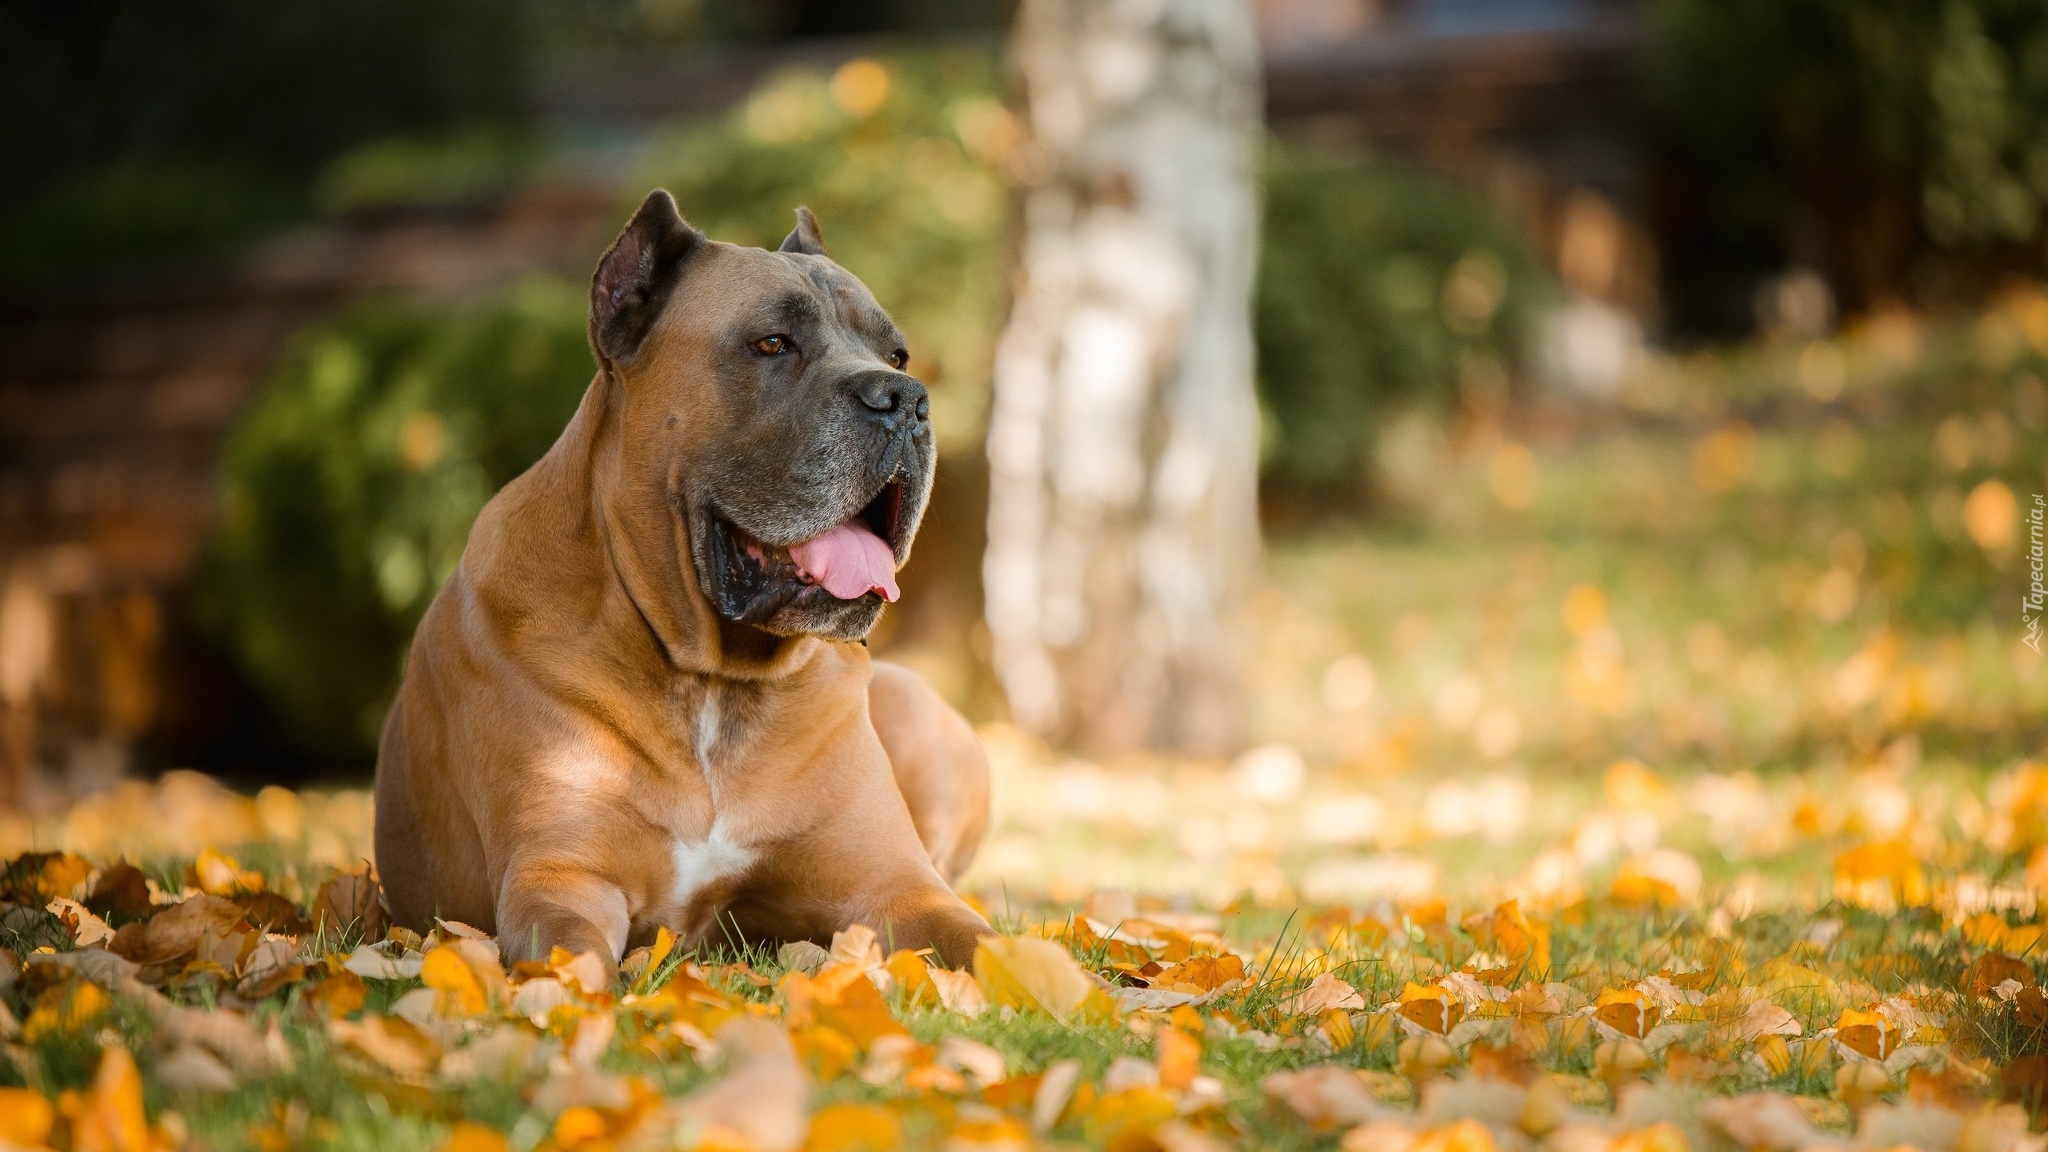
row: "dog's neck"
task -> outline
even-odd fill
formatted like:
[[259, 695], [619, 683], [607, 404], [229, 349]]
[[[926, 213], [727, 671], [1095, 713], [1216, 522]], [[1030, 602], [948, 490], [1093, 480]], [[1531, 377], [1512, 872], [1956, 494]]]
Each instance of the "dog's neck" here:
[[668, 665], [675, 671], [706, 678], [771, 682], [805, 667], [828, 642], [814, 637], [779, 637], [720, 617], [702, 592], [690, 542], [687, 509], [661, 495], [674, 489], [675, 477], [632, 474], [625, 447], [620, 384], [601, 370], [586, 392], [573, 419], [536, 472], [548, 469], [547, 482], [572, 486], [588, 494], [588, 529], [577, 534], [577, 547], [591, 550], [604, 576], [642, 620]]

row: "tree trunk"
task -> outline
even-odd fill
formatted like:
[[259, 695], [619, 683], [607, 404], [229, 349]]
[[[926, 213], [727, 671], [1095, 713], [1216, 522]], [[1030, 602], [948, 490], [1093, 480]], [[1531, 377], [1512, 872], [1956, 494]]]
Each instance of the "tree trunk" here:
[[990, 438], [990, 516], [984, 580], [995, 667], [1016, 723], [1055, 741], [1106, 755], [1141, 746], [1224, 752], [1241, 738], [1241, 613], [1259, 566], [1256, 491], [1258, 419], [1253, 387], [1251, 296], [1257, 253], [1258, 54], [1249, 0], [1023, 0], [1013, 42], [1026, 84], [1028, 139], [1014, 165], [1026, 185], [1021, 263], [1013, 311], [996, 350]]

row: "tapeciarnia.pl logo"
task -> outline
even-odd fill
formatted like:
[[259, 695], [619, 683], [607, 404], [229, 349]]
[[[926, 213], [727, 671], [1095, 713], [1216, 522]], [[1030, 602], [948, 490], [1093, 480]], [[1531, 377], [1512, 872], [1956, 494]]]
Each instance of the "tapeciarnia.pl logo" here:
[[2033, 495], [2028, 515], [2029, 539], [2030, 591], [2023, 600], [2022, 619], [2027, 631], [2023, 641], [2039, 655], [2041, 651], [2043, 606], [2048, 604], [2048, 587], [2044, 587], [2044, 567], [2048, 567], [2048, 560], [2044, 560], [2044, 515], [2048, 515], [2048, 503], [2044, 503], [2044, 496], [2038, 493]]

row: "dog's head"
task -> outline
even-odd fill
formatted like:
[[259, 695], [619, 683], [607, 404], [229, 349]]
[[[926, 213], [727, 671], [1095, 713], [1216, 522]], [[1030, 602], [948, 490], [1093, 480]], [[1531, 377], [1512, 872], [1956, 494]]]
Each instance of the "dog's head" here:
[[909, 357], [900, 332], [858, 279], [829, 259], [809, 211], [797, 209], [798, 224], [775, 252], [710, 241], [684, 221], [667, 191], [651, 192], [601, 261], [592, 281], [590, 342], [623, 401], [620, 448], [626, 500], [666, 504], [666, 515], [678, 518], [698, 587], [720, 617], [780, 636], [814, 635], [842, 641], [863, 638], [897, 592], [894, 571], [906, 560], [932, 485], [935, 457], [926, 387], [905, 371]]

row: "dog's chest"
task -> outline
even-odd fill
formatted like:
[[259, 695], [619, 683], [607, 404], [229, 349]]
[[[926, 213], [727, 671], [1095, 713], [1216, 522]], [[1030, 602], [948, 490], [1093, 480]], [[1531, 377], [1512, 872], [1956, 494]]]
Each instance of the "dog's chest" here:
[[671, 875], [668, 896], [680, 928], [701, 931], [728, 900], [736, 884], [754, 864], [758, 855], [733, 829], [741, 825], [745, 799], [724, 786], [721, 751], [730, 755], [743, 735], [744, 720], [733, 713], [719, 688], [707, 685], [685, 708], [687, 740], [710, 794], [711, 820], [707, 830], [698, 820], [686, 820], [673, 828], [670, 850]]

